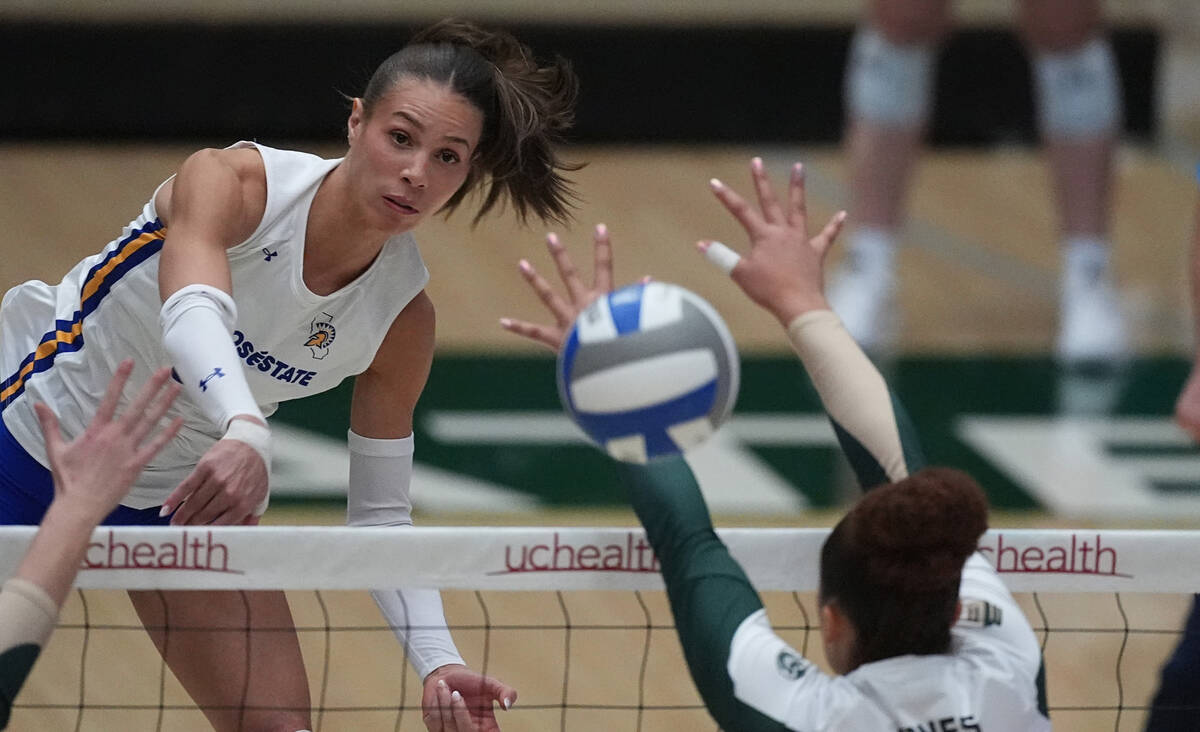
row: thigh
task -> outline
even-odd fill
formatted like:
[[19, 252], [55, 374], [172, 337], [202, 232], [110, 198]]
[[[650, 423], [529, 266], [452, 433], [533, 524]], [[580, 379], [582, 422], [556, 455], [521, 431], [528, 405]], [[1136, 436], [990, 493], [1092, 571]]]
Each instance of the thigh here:
[[217, 730], [254, 731], [309, 728], [309, 689], [301, 652], [287, 600], [282, 591], [130, 591], [129, 596], [150, 635], [169, 667]]
[[1099, 0], [1021, 0], [1019, 7], [1019, 29], [1026, 42], [1034, 49], [1051, 53], [1067, 51], [1081, 46], [1102, 29], [1102, 12]]
[[0, 525], [35, 525], [40, 523], [54, 496], [54, 488], [51, 472], [30, 456], [8, 431], [0, 414]]

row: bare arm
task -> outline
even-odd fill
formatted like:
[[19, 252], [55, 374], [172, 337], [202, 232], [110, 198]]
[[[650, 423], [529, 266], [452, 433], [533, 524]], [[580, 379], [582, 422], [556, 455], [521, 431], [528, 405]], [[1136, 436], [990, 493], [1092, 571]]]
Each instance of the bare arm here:
[[264, 163], [258, 152], [251, 149], [222, 150], [204, 149], [193, 154], [184, 162], [175, 178], [167, 183], [158, 194], [156, 208], [169, 230], [160, 256], [159, 275], [160, 296], [164, 300], [187, 284], [207, 284], [232, 294], [231, 275], [225, 251], [250, 237], [262, 219], [266, 202], [266, 180]]
[[411, 435], [413, 430], [413, 411], [427, 380], [432, 363], [435, 329], [435, 312], [431, 300], [423, 291], [397, 316], [384, 339], [370, 367], [356, 378], [351, 409], [351, 429], [360, 436], [378, 439], [399, 439]]

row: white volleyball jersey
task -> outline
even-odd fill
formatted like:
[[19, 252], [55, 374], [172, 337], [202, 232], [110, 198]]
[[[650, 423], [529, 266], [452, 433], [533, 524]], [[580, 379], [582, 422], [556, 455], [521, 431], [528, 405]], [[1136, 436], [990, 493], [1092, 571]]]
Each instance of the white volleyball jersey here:
[[843, 676], [829, 676], [807, 661], [772, 631], [763, 610], [746, 617], [734, 635], [727, 666], [735, 697], [789, 729], [804, 732], [855, 730], [882, 732], [1042, 732], [1051, 729], [1049, 719], [1040, 711], [1036, 684], [1042, 660], [1035, 635], [1014, 599], [986, 560], [976, 552], [963, 567], [960, 595], [963, 611], [952, 631], [951, 651], [947, 654], [901, 656], [866, 664]]
[[[314, 294], [304, 285], [302, 267], [308, 213], [320, 183], [341, 161], [239, 141], [234, 147], [254, 147], [266, 164], [267, 200], [262, 222], [248, 239], [227, 251], [238, 315], [233, 339], [248, 383], [264, 415], [271, 415], [279, 403], [331, 389], [346, 377], [366, 370], [397, 314], [427, 285], [428, 272], [410, 233], [391, 238], [365, 273], [328, 297]], [[44, 401], [55, 410], [68, 440], [82, 431], [92, 417], [119, 362], [132, 357], [136, 365], [121, 400], [127, 404], [156, 369], [170, 365], [159, 322], [158, 253], [170, 230], [158, 218], [153, 195], [139, 216], [103, 250], [77, 264], [57, 286], [32, 280], [7, 291], [0, 307], [0, 407], [5, 424], [16, 440], [41, 464], [48, 464], [33, 402]], [[122, 504], [137, 508], [160, 505], [222, 433], [184, 393], [168, 414], [186, 419], [182, 431], [147, 467]]]

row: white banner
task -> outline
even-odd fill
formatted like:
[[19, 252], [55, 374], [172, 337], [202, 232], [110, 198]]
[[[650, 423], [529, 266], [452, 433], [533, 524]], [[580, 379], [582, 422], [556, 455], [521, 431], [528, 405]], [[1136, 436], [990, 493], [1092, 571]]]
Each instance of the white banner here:
[[[402, 586], [489, 590], [621, 590], [662, 588], [658, 564], [641, 529], [601, 528], [471, 528], [453, 527], [375, 528], [315, 527], [117, 527], [96, 529], [77, 582], [80, 587], [127, 589], [360, 589]], [[1200, 592], [1200, 531], [1042, 530], [994, 529], [983, 537], [980, 548], [1014, 592]], [[819, 552], [828, 529], [718, 529], [759, 590], [809, 591], [817, 589]], [[0, 576], [12, 575], [37, 527], [0, 527]]]

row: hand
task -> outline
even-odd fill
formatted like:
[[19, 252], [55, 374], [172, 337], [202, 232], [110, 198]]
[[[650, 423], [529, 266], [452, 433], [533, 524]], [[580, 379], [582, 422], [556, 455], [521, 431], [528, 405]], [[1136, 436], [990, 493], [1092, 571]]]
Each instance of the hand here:
[[[760, 159], [753, 158], [751, 172], [759, 204], [759, 212], [734, 191], [715, 179], [709, 183], [717, 197], [749, 234], [751, 248], [730, 271], [731, 277], [754, 302], [770, 312], [786, 327], [795, 317], [810, 310], [829, 308], [823, 290], [823, 264], [825, 256], [843, 226], [846, 216], [844, 211], [837, 213], [816, 237], [808, 238], [803, 166], [797, 163], [792, 169], [786, 206], [777, 199]], [[696, 246], [708, 255], [710, 247], [723, 246], [711, 241], [701, 241]]]
[[220, 525], [243, 524], [253, 518], [253, 513], [267, 495], [269, 478], [267, 467], [262, 457], [250, 445], [235, 439], [223, 439], [217, 441], [202, 457], [192, 472], [163, 503], [163, 515], [173, 512], [171, 525], [196, 525], [207, 524]]
[[499, 732], [500, 728], [495, 717], [494, 703], [508, 710], [516, 700], [517, 693], [515, 689], [493, 678], [485, 676], [462, 665], [452, 664], [440, 667], [426, 677], [422, 699], [423, 719], [429, 732]]
[[523, 276], [555, 319], [555, 325], [539, 325], [503, 317], [499, 323], [504, 329], [538, 342], [557, 352], [565, 339], [566, 333], [580, 312], [597, 297], [612, 291], [612, 251], [607, 228], [602, 223], [595, 227], [594, 240], [594, 260], [593, 283], [590, 288], [584, 286], [573, 263], [556, 235], [552, 233], [547, 236], [547, 247], [554, 261], [560, 277], [566, 287], [569, 301], [558, 295], [547, 282], [533, 268], [526, 259], [520, 260], [520, 269]]
[[164, 389], [170, 378], [170, 368], [159, 369], [144, 386], [119, 418], [115, 414], [123, 389], [133, 369], [133, 361], [127, 360], [119, 365], [94, 416], [85, 431], [68, 444], [63, 439], [56, 416], [48, 406], [42, 403], [35, 404], [55, 485], [55, 501], [81, 511], [94, 524], [104, 519], [116, 506], [145, 466], [180, 429], [183, 418], [177, 418], [167, 427], [155, 433], [155, 427], [180, 392], [180, 385], [172, 383]]
[[1190, 434], [1194, 440], [1200, 441], [1200, 362], [1194, 367], [1175, 405], [1175, 418], [1177, 423]]

